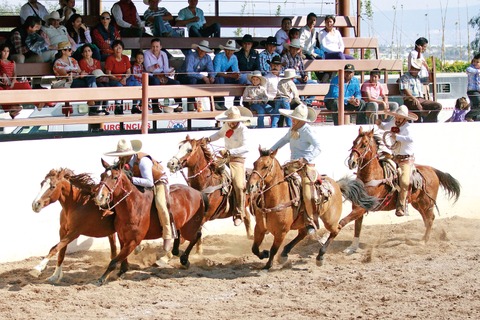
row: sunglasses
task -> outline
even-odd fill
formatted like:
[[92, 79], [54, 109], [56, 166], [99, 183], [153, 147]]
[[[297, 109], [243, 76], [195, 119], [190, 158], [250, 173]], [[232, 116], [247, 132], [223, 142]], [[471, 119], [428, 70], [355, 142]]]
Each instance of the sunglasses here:
[[64, 48], [66, 49], [61, 49], [64, 51], [72, 51], [72, 48]]
[[112, 18], [108, 17], [103, 17], [102, 15], [101, 20], [109, 20]]

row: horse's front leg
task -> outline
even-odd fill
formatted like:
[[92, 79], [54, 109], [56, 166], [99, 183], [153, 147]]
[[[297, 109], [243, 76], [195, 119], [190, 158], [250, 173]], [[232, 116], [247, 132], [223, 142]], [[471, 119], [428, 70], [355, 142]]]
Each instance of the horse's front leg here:
[[118, 255], [110, 261], [110, 262], [104, 274], [94, 283], [98, 286], [104, 285], [106, 281], [110, 274], [116, 267], [118, 262], [121, 262], [121, 269], [118, 274], [119, 276], [125, 273], [128, 269], [128, 261], [125, 261], [129, 255], [141, 241], [137, 241], [133, 240], [126, 244], [123, 243], [122, 239], [120, 239], [121, 249]]
[[252, 215], [250, 211], [250, 206], [248, 205], [246, 205], [245, 210], [245, 215], [244, 222], [247, 235], [248, 240], [249, 239], [253, 239], [254, 237], [252, 233]]
[[330, 235], [325, 243], [325, 244], [320, 247], [318, 255], [317, 254], [316, 260], [317, 266], [322, 266], [324, 261], [324, 256], [329, 246], [334, 239], [338, 234], [338, 232], [331, 232]]
[[201, 229], [197, 232], [196, 238], [192, 241], [190, 241], [190, 242], [186, 249], [180, 258], [180, 261], [183, 267], [187, 269], [189, 268], [190, 264], [189, 259], [188, 261], [189, 255], [192, 249], [201, 238], [202, 236], [202, 232], [200, 231]]
[[283, 242], [286, 235], [288, 231], [287, 232], [279, 231], [281, 232], [274, 233], [274, 240], [270, 250], [270, 255], [269, 259], [263, 269], [265, 270], [269, 270], [272, 266], [273, 264], [273, 260], [278, 251], [278, 250]]
[[285, 246], [281, 253], [278, 260], [281, 265], [285, 264], [288, 260], [288, 255], [295, 245], [297, 244], [306, 237], [307, 233], [307, 232], [306, 228], [300, 228], [296, 237], [290, 242], [286, 245]]
[[116, 233], [112, 233], [114, 234], [108, 236], [108, 238], [110, 246], [111, 252], [110, 259], [113, 259], [117, 254], [116, 237]]
[[267, 230], [262, 226], [261, 227], [261, 223], [257, 223], [254, 230], [254, 241], [252, 247], [252, 252], [260, 259], [268, 258], [270, 254], [268, 250], [264, 250], [260, 253], [260, 246], [262, 243], [264, 239]]

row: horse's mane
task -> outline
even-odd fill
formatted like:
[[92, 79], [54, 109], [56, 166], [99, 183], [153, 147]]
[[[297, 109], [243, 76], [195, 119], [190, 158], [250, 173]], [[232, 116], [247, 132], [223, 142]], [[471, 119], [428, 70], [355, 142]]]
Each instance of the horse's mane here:
[[260, 149], [259, 152], [260, 152], [260, 156], [270, 156], [271, 152], [269, 149]]
[[78, 188], [81, 192], [89, 195], [92, 194], [97, 184], [95, 182], [88, 173], [81, 173], [81, 174], [66, 176], [66, 179], [74, 186]]
[[215, 157], [214, 155], [208, 146], [206, 141], [202, 139], [202, 140], [199, 141], [200, 148], [201, 148], [205, 156], [206, 161], [209, 162], [215, 159]]

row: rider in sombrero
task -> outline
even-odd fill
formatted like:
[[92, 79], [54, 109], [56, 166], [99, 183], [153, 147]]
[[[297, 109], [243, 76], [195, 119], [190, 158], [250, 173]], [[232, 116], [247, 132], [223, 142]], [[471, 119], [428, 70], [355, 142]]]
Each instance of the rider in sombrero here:
[[104, 155], [109, 156], [118, 157], [120, 163], [125, 165], [126, 169], [130, 169], [132, 173], [132, 183], [137, 186], [150, 188], [154, 187], [155, 200], [155, 204], [160, 222], [162, 226], [163, 246], [164, 250], [168, 253], [173, 249], [173, 240], [176, 236], [176, 229], [173, 225], [173, 219], [170, 218], [170, 214], [168, 210], [168, 182], [167, 177], [160, 163], [156, 161], [149, 155], [140, 151], [143, 143], [139, 140], [131, 140], [121, 139], [118, 143], [115, 151], [105, 153]]
[[416, 114], [409, 112], [407, 106], [403, 105], [393, 112], [385, 109], [385, 114], [393, 116], [395, 118], [386, 123], [382, 123], [380, 119], [375, 120], [379, 128], [389, 132], [390, 138], [395, 142], [392, 149], [393, 155], [393, 159], [398, 165], [400, 173], [399, 181], [400, 189], [397, 199], [397, 206], [395, 214], [398, 216], [403, 216], [406, 214], [407, 206], [407, 200], [408, 192], [414, 159], [414, 141], [411, 134], [411, 126], [409, 122], [418, 120], [418, 116]]
[[317, 172], [315, 168], [314, 160], [320, 153], [320, 142], [317, 135], [309, 124], [315, 121], [317, 117], [316, 112], [311, 108], [302, 103], [293, 110], [280, 109], [280, 113], [285, 116], [292, 119], [292, 126], [285, 136], [272, 146], [269, 150], [274, 151], [282, 147], [290, 142], [291, 160], [300, 160], [305, 164], [304, 169], [297, 171], [301, 177], [302, 185], [302, 196], [305, 207], [305, 211], [307, 216], [305, 220], [306, 224], [307, 232], [311, 235], [315, 233], [315, 224], [313, 218], [316, 205], [314, 184], [317, 179]]
[[233, 218], [235, 227], [240, 225], [245, 215], [245, 193], [246, 189], [245, 180], [245, 166], [244, 166], [246, 155], [248, 151], [247, 144], [247, 137], [246, 132], [248, 129], [244, 122], [249, 121], [253, 116], [250, 110], [241, 106], [232, 106], [232, 107], [216, 117], [215, 120], [224, 122], [221, 129], [209, 137], [208, 141], [215, 141], [224, 138], [225, 144], [225, 149], [220, 151], [221, 156], [228, 159], [228, 163], [230, 168], [233, 187], [235, 191], [235, 209]]

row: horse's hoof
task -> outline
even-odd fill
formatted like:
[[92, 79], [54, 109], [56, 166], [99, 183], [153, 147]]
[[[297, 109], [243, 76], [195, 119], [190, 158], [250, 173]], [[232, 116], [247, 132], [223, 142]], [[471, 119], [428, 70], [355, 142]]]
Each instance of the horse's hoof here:
[[351, 247], [346, 248], [343, 252], [344, 253], [347, 255], [350, 255], [356, 253], [357, 249], [358, 248]]
[[316, 261], [316, 265], [319, 267], [323, 266], [324, 262], [324, 260], [322, 257], [321, 259], [317, 259]]
[[136, 248], [135, 246], [134, 253], [136, 255], [137, 255], [143, 251], [144, 250], [144, 246], [141, 244], [139, 244]]
[[98, 280], [94, 282], [94, 285], [98, 287], [99, 287], [105, 284], [105, 280], [99, 279]]
[[41, 271], [37, 269], [33, 269], [28, 273], [32, 276], [36, 278], [37, 278], [41, 275]]
[[61, 278], [62, 277], [56, 276], [52, 276], [47, 279], [49, 283], [54, 284], [58, 284], [60, 282]]
[[187, 260], [184, 264], [182, 261], [181, 266], [181, 268], [186, 270], [190, 268], [190, 262], [188, 261]]
[[269, 258], [269, 251], [267, 250], [263, 250], [259, 256], [260, 260], [261, 259]]
[[280, 255], [278, 258], [278, 262], [280, 265], [284, 265], [288, 260], [288, 256], [284, 256]]

